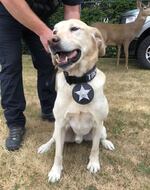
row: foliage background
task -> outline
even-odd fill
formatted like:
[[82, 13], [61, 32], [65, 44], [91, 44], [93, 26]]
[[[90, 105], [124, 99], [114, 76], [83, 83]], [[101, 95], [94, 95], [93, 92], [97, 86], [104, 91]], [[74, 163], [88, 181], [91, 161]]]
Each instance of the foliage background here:
[[[108, 18], [109, 23], [119, 23], [120, 21], [121, 14], [128, 10], [135, 9], [136, 7], [136, 0], [106, 0], [96, 1], [98, 0], [89, 1], [85, 0], [81, 7], [81, 20], [90, 25], [91, 24], [94, 22], [105, 22]], [[63, 7], [61, 6], [57, 11], [56, 13], [52, 15], [49, 19], [49, 26], [52, 27], [58, 22], [63, 19]], [[108, 47], [106, 53], [106, 57], [115, 57], [116, 55], [116, 47], [112, 46], [113, 47]]]
[[[99, 21], [100, 22], [105, 22], [107, 18], [109, 21], [109, 23], [119, 23], [121, 15], [126, 11], [137, 8], [136, 7], [136, 0], [84, 0], [84, 1], [81, 7], [81, 20], [90, 25], [91, 23]], [[51, 16], [50, 17], [47, 24], [48, 24], [50, 28], [54, 28], [52, 27], [58, 22], [62, 20], [63, 20], [63, 6], [60, 6], [55, 13]], [[109, 47], [107, 50], [106, 58], [107, 57], [111, 57], [116, 56], [116, 48], [114, 47]], [[27, 47], [26, 47], [24, 43], [23, 44], [23, 53], [28, 53]], [[141, 1], [144, 2], [146, 1]]]
[[[88, 24], [90, 24], [97, 21], [103, 22], [105, 18], [108, 18], [110, 23], [118, 23], [120, 19], [121, 14], [126, 11], [132, 9], [136, 8], [136, 0], [102, 0], [100, 1], [95, 0], [91, 1], [84, 1], [84, 2], [81, 7], [81, 20], [82, 20]], [[52, 15], [49, 20], [49, 24], [52, 26], [53, 25], [59, 21], [63, 19], [63, 9], [64, 8], [60, 7], [55, 14]]]

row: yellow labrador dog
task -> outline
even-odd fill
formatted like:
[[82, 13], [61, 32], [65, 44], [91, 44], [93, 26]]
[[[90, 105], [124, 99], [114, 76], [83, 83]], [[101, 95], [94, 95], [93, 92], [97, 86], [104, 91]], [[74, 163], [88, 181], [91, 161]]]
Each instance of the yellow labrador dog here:
[[43, 153], [49, 150], [50, 147], [55, 141], [56, 147], [54, 163], [48, 175], [49, 182], [55, 182], [59, 180], [61, 176], [61, 172], [63, 168], [62, 163], [62, 158], [64, 142], [73, 142], [80, 143], [84, 140], [92, 140], [92, 147], [87, 168], [91, 173], [95, 173], [100, 170], [99, 155], [99, 143], [101, 142], [106, 149], [113, 150], [114, 146], [111, 141], [107, 140], [106, 128], [104, 126], [104, 121], [107, 117], [108, 113], [108, 102], [103, 92], [103, 88], [105, 81], [105, 75], [95, 66], [98, 59], [98, 54], [103, 55], [105, 54], [105, 45], [103, 41], [101, 33], [96, 29], [87, 25], [81, 21], [73, 19], [62, 21], [55, 25], [53, 32], [54, 36], [52, 40], [49, 43], [49, 48], [54, 65], [59, 68], [56, 78], [56, 82], [57, 96], [54, 107], [55, 125], [53, 136], [47, 143], [42, 145], [38, 150], [39, 153]]

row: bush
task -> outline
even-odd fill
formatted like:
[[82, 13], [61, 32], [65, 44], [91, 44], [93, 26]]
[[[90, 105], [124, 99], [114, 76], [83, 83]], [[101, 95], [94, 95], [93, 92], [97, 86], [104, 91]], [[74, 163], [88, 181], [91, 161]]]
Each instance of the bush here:
[[[107, 18], [109, 19], [109, 22], [114, 23], [118, 23], [120, 18], [121, 14], [126, 11], [129, 10], [136, 8], [136, 0], [135, 1], [127, 0], [104, 0], [98, 1], [95, 0], [91, 1], [84, 1], [84, 2], [81, 7], [81, 20], [82, 20], [88, 24], [90, 24], [97, 21], [103, 22], [104, 19]], [[56, 13], [51, 16], [49, 20], [49, 25], [52, 26], [56, 23], [63, 19], [63, 8], [61, 7], [59, 7]]]
[[[109, 23], [119, 23], [120, 21], [121, 14], [126, 11], [129, 10], [136, 8], [136, 0], [135, 1], [131, 0], [104, 0], [98, 1], [94, 0], [96, 1], [84, 1], [84, 4], [82, 4], [81, 13], [81, 20], [90, 25], [91, 24], [98, 21], [100, 22], [104, 22], [104, 20], [108, 19], [109, 21]], [[49, 26], [51, 27], [61, 20], [63, 20], [63, 9], [64, 8], [60, 7], [55, 14], [50, 17], [49, 22]], [[106, 57], [112, 57], [116, 56], [116, 47], [108, 47], [106, 52]]]
[[60, 21], [64, 19], [64, 14], [63, 16], [64, 10], [63, 12], [63, 7], [62, 6], [58, 8], [56, 12], [56, 13], [53, 14], [49, 19], [49, 20], [48, 24], [50, 28], [53, 28], [54, 25]]
[[[99, 21], [100, 22], [105, 22], [103, 21], [107, 18], [109, 21], [109, 23], [119, 23], [121, 14], [126, 11], [129, 10], [136, 8], [136, 0], [135, 1], [127, 0], [104, 0], [98, 1], [94, 0], [92, 1], [84, 1], [83, 5], [82, 3], [81, 14], [81, 20], [90, 25], [91, 23]], [[62, 6], [57, 9], [56, 13], [52, 15], [49, 19], [48, 24], [50, 28], [54, 28], [52, 27], [58, 22], [62, 20], [63, 20], [63, 8]], [[108, 48], [107, 55], [105, 56], [114, 56], [116, 51], [114, 50], [117, 48]], [[28, 51], [24, 48], [23, 51], [26, 52]]]

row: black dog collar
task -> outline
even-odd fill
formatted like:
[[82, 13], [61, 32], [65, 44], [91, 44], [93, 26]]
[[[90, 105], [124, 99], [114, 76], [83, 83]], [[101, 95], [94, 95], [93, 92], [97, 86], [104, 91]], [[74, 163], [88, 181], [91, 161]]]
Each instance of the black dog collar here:
[[94, 67], [82, 76], [82, 77], [71, 76], [70, 77], [66, 71], [64, 71], [64, 75], [66, 80], [69, 85], [74, 84], [86, 83], [92, 80], [96, 75], [96, 66], [94, 66]]
[[75, 85], [72, 90], [72, 96], [76, 103], [84, 105], [90, 103], [94, 97], [94, 91], [91, 85], [88, 84], [88, 82], [92, 80], [96, 75], [96, 66], [93, 67], [93, 68], [86, 73], [81, 77], [71, 76], [69, 76], [67, 72], [64, 71], [64, 75], [66, 80], [69, 85], [74, 84], [75, 84]]

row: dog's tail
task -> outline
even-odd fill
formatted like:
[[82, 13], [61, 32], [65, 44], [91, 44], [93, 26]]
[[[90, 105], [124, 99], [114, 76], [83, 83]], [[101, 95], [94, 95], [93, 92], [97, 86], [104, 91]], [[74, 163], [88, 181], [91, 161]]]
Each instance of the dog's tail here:
[[38, 153], [42, 154], [43, 153], [47, 152], [51, 147], [51, 146], [55, 141], [54, 137], [52, 137], [48, 142], [42, 145], [38, 148]]

